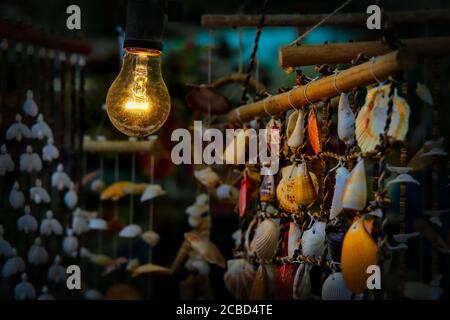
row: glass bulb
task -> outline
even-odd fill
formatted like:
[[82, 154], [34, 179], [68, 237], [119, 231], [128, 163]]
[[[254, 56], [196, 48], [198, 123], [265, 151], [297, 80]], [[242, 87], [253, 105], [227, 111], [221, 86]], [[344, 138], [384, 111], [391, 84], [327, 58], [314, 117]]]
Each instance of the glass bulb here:
[[171, 105], [168, 91], [161, 74], [161, 51], [132, 48], [127, 48], [120, 73], [109, 89], [106, 100], [106, 109], [110, 120], [117, 129], [128, 136], [147, 136], [159, 129], [166, 121], [170, 112]]

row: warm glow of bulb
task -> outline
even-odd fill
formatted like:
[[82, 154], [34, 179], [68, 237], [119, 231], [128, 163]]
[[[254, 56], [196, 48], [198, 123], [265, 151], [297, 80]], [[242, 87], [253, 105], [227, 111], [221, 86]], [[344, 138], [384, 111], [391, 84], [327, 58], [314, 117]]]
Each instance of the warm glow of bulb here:
[[150, 105], [149, 103], [145, 101], [141, 101], [130, 100], [125, 103], [125, 109], [130, 110], [150, 111]]

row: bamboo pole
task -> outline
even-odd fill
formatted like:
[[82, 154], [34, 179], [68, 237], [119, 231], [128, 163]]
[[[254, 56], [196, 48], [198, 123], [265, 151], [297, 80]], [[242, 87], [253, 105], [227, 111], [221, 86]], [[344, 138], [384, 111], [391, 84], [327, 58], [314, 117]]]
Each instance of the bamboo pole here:
[[152, 137], [152, 138], [148, 140], [136, 141], [126, 141], [128, 140], [120, 141], [94, 141], [89, 138], [85, 137], [83, 143], [83, 150], [88, 153], [133, 153], [146, 152], [148, 153], [152, 151], [156, 143], [156, 139]]
[[299, 86], [287, 92], [273, 96], [257, 102], [245, 105], [233, 110], [228, 113], [228, 121], [232, 123], [246, 122], [256, 117], [272, 115], [287, 111], [292, 108], [290, 101], [297, 108], [306, 106], [311, 102], [316, 102], [324, 98], [330, 98], [339, 94], [335, 87], [334, 80], [339, 90], [347, 92], [356, 87], [366, 86], [376, 82], [374, 76], [381, 81], [386, 79], [391, 75], [403, 71], [411, 70], [415, 66], [416, 62], [415, 55], [406, 50], [402, 49], [376, 58], [376, 59], [348, 69], [343, 71], [338, 74], [325, 77], [315, 81], [306, 86]]
[[[390, 23], [395, 25], [414, 24], [414, 25], [428, 23], [446, 23], [450, 22], [450, 10], [446, 9], [435, 9], [431, 10], [402, 11], [390, 12], [386, 12], [386, 18]], [[329, 14], [273, 14], [271, 15], [266, 15], [264, 26], [269, 27], [311, 26], [317, 24]], [[260, 19], [260, 15], [222, 15], [204, 14], [201, 19], [202, 26], [207, 27], [256, 27]], [[369, 15], [365, 13], [338, 13], [328, 18], [323, 25], [356, 26], [360, 26], [365, 25]]]
[[[287, 46], [279, 49], [279, 65], [284, 68], [298, 66], [303, 66], [321, 64], [329, 64], [348, 63], [360, 53], [370, 57], [385, 54], [394, 51], [388, 45], [379, 41], [366, 41], [362, 42], [358, 42], [340, 43], [317, 45]], [[418, 38], [401, 40], [409, 50], [413, 52], [419, 57], [436, 57], [450, 54], [450, 37], [433, 37], [431, 38]]]

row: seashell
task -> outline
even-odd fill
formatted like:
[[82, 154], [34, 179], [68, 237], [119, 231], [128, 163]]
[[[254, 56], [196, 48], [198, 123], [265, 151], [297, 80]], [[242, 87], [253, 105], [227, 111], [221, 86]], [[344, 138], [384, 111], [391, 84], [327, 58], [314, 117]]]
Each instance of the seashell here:
[[212, 170], [210, 166], [206, 168], [201, 170], [195, 170], [194, 173], [194, 177], [204, 186], [208, 188], [213, 188], [220, 183], [220, 178], [217, 173]]
[[321, 141], [319, 125], [317, 116], [316, 109], [315, 107], [312, 107], [309, 113], [307, 129], [309, 142], [314, 154], [318, 154], [321, 150]]
[[2, 270], [2, 275], [4, 278], [12, 276], [18, 273], [21, 273], [25, 271], [25, 263], [21, 257], [17, 255], [17, 251], [16, 248], [13, 248], [10, 256], [6, 262], [4, 264]]
[[274, 293], [275, 299], [288, 300], [292, 299], [293, 295], [293, 287], [295, 276], [299, 265], [292, 263], [282, 264], [282, 265], [278, 267], [275, 278], [275, 284]]
[[33, 172], [34, 171], [38, 172], [42, 170], [42, 163], [40, 158], [38, 154], [33, 152], [33, 151], [32, 147], [28, 145], [26, 148], [26, 153], [22, 154], [20, 157], [20, 171], [25, 171], [29, 173]]
[[295, 200], [299, 207], [308, 207], [313, 204], [317, 197], [319, 187], [316, 176], [312, 173], [309, 172], [307, 167], [306, 162], [302, 161], [297, 167], [294, 189]]
[[420, 232], [413, 232], [415, 233], [401, 234], [397, 234], [393, 235], [393, 238], [396, 242], [401, 243], [405, 243], [411, 238], [416, 237], [420, 235]]
[[252, 242], [256, 228], [258, 225], [258, 221], [255, 217], [249, 224], [246, 231], [245, 230], [244, 243], [244, 248], [248, 255], [253, 255], [254, 253], [254, 247]]
[[409, 167], [398, 167], [387, 165], [387, 169], [392, 172], [394, 173], [401, 174], [406, 174], [412, 169]]
[[194, 253], [189, 258], [186, 262], [185, 264], [185, 268], [189, 271], [193, 271], [199, 274], [199, 275], [203, 275], [208, 276], [210, 273], [210, 267], [208, 263], [201, 258], [198, 254]]
[[337, 272], [330, 274], [323, 284], [322, 289], [322, 300], [351, 300], [352, 292], [346, 287], [343, 276], [342, 272]]
[[224, 258], [222, 254], [216, 246], [209, 240], [202, 237], [196, 232], [189, 232], [184, 234], [184, 238], [190, 244], [193, 249], [201, 255], [201, 257], [209, 263], [218, 265], [222, 268], [226, 267]]
[[38, 227], [38, 223], [35, 217], [34, 217], [30, 214], [31, 210], [29, 206], [24, 207], [24, 215], [21, 216], [17, 221], [17, 227], [18, 231], [21, 231], [27, 234], [36, 232]]
[[363, 210], [365, 207], [367, 199], [367, 189], [365, 168], [363, 159], [360, 159], [349, 175], [345, 184], [343, 193], [342, 198], [342, 205], [344, 209], [349, 209], [359, 211]]
[[89, 230], [93, 230], [100, 231], [108, 230], [108, 224], [104, 219], [100, 218], [94, 218], [89, 221], [89, 227], [88, 225]]
[[42, 245], [42, 240], [38, 237], [37, 237], [34, 242], [34, 243], [30, 248], [28, 252], [28, 261], [31, 265], [36, 266], [43, 265], [47, 263], [48, 261], [48, 254], [46, 250]]
[[161, 238], [159, 234], [154, 231], [151, 230], [144, 232], [141, 236], [141, 238], [149, 245], [153, 247], [157, 245], [159, 243], [160, 239]]
[[[365, 103], [358, 114], [356, 121], [356, 138], [359, 146], [362, 152], [369, 152], [374, 151], [376, 146], [380, 143], [380, 135], [384, 133], [384, 128], [386, 122], [389, 100], [390, 83], [381, 87], [378, 87], [368, 90]], [[397, 95], [397, 90], [395, 89], [393, 98], [393, 111], [388, 135], [397, 140], [403, 140], [408, 130], [408, 125], [410, 109], [406, 101]]]
[[49, 282], [54, 283], [61, 283], [65, 281], [66, 277], [66, 269], [65, 267], [61, 265], [61, 259], [59, 255], [57, 255], [53, 263], [49, 268], [47, 274], [47, 278]]
[[266, 261], [271, 259], [275, 254], [278, 247], [279, 234], [280, 232], [279, 226], [274, 220], [270, 219], [266, 219], [259, 223], [256, 229], [251, 245], [259, 258]]
[[134, 238], [142, 234], [142, 230], [140, 226], [135, 224], [130, 224], [121, 230], [119, 234], [119, 237], [126, 238], [130, 238], [128, 239]]
[[241, 300], [245, 300], [249, 299], [253, 282], [255, 275], [255, 271], [253, 265], [246, 260], [241, 258], [242, 259], [233, 259], [227, 261], [227, 270], [224, 275], [224, 283], [227, 288], [236, 299]]
[[300, 109], [296, 109], [289, 117], [288, 121], [287, 130], [287, 137], [288, 139], [287, 143], [289, 147], [293, 149], [299, 147], [303, 143], [304, 137], [304, 112]]
[[77, 194], [75, 190], [75, 186], [73, 182], [72, 182], [70, 186], [70, 188], [66, 193], [64, 197], [64, 201], [66, 205], [69, 209], [73, 209], [77, 204], [78, 202], [78, 198]]
[[6, 145], [3, 144], [0, 148], [0, 176], [4, 176], [6, 172], [10, 172], [14, 171], [15, 166], [13, 161], [10, 155], [7, 150]]
[[333, 194], [332, 202], [330, 210], [330, 215], [329, 219], [331, 220], [337, 217], [341, 213], [343, 208], [342, 201], [344, 189], [347, 180], [350, 173], [344, 166], [340, 166], [336, 171], [335, 184]]
[[231, 236], [234, 241], [235, 245], [235, 247], [241, 246], [240, 245], [241, 243], [242, 231], [239, 229], [235, 231]]
[[100, 179], [95, 179], [91, 184], [91, 190], [94, 192], [99, 193], [104, 190], [105, 184], [104, 186], [104, 182]]
[[221, 201], [227, 203], [236, 203], [238, 199], [239, 195], [239, 191], [233, 186], [226, 184], [221, 184], [216, 190], [216, 195], [220, 202]]
[[239, 213], [240, 217], [243, 217], [245, 214], [251, 201], [253, 188], [253, 184], [252, 181], [249, 176], [247, 170], [244, 170], [243, 177], [240, 184], [239, 197], [239, 207], [238, 205]]
[[200, 205], [198, 204], [193, 204], [186, 209], [186, 213], [191, 217], [195, 217], [198, 218], [200, 217], [209, 210], [209, 205], [207, 204]]
[[43, 114], [39, 114], [37, 118], [37, 122], [32, 126], [31, 130], [33, 139], [38, 139], [49, 138], [53, 137], [53, 133], [49, 126], [48, 125], [44, 120]]
[[203, 218], [200, 216], [194, 216], [190, 215], [188, 219], [188, 224], [193, 228], [197, 228], [201, 223]]
[[189, 90], [185, 98], [187, 105], [194, 110], [198, 110], [204, 113], [219, 114], [223, 114], [232, 109], [233, 107], [230, 101], [226, 97], [219, 93], [212, 87], [208, 85], [202, 84], [200, 85], [187, 85]]
[[9, 257], [13, 255], [13, 250], [9, 242], [3, 239], [4, 230], [2, 225], [0, 225], [0, 257]]
[[51, 199], [50, 200], [50, 196], [46, 190], [42, 187], [42, 183], [40, 179], [36, 179], [35, 183], [35, 187], [30, 188], [30, 196], [31, 200], [37, 204], [44, 203], [50, 203]]
[[89, 231], [89, 226], [87, 220], [82, 216], [81, 211], [78, 207], [73, 213], [72, 225], [72, 229], [75, 234], [79, 235], [88, 231]]
[[101, 196], [101, 200], [109, 200], [116, 201], [125, 196], [126, 196], [125, 188], [126, 189], [132, 183], [125, 181], [119, 181], [121, 182], [116, 182], [112, 184], [102, 191]]
[[447, 152], [446, 152], [441, 148], [435, 147], [433, 148], [427, 152], [424, 153], [419, 157], [423, 158], [430, 157], [447, 156]]
[[161, 266], [153, 264], [145, 264], [140, 266], [135, 269], [134, 270], [132, 274], [133, 277], [136, 277], [142, 274], [153, 273], [165, 275], [163, 274], [169, 274], [170, 270], [168, 268]]
[[9, 127], [6, 132], [6, 138], [7, 140], [11, 140], [15, 139], [20, 142], [23, 138], [28, 139], [32, 138], [32, 133], [30, 129], [26, 125], [22, 123], [22, 118], [20, 114], [16, 114], [15, 118], [16, 122]]
[[209, 203], [209, 196], [207, 194], [203, 193], [198, 195], [197, 195], [196, 199], [195, 204], [201, 206], [199, 205], [204, 205]]
[[379, 208], [376, 209], [367, 213], [369, 215], [377, 217], [381, 219], [383, 218], [383, 211]]
[[418, 185], [420, 185], [421, 184], [410, 175], [409, 174], [403, 173], [404, 174], [399, 174], [396, 178], [391, 180], [386, 183], [386, 186], [403, 183], [414, 183]]
[[52, 295], [48, 293], [48, 287], [44, 285], [42, 288], [41, 295], [36, 299], [39, 300], [44, 301], [55, 300], [55, 297]]
[[159, 184], [151, 184], [149, 185], [148, 185], [144, 192], [142, 194], [140, 200], [142, 202], [150, 200], [155, 198], [159, 196], [165, 195], [166, 193]]
[[355, 116], [353, 112], [350, 107], [349, 102], [348, 95], [345, 93], [341, 93], [338, 108], [338, 123], [337, 127], [338, 135], [339, 139], [343, 141], [346, 145], [351, 146], [355, 143]]
[[59, 151], [54, 145], [54, 143], [53, 138], [48, 138], [47, 143], [43, 148], [42, 151], [42, 160], [44, 161], [51, 162], [56, 159], [59, 158]]
[[312, 226], [312, 227], [305, 231], [303, 233], [301, 241], [302, 245], [302, 255], [307, 256], [318, 258], [324, 254], [325, 246], [325, 231], [326, 223], [321, 221], [316, 221]]
[[369, 275], [366, 272], [368, 266], [377, 264], [377, 245], [371, 235], [372, 225], [373, 221], [369, 220], [364, 220], [360, 218], [351, 225], [346, 234], [343, 242], [341, 260], [341, 267], [346, 286], [354, 293], [357, 294], [364, 292], [367, 288], [366, 281]]
[[58, 235], [62, 235], [63, 231], [61, 224], [54, 218], [53, 219], [53, 215], [52, 211], [48, 210], [46, 214], [46, 218], [45, 218], [41, 221], [40, 230], [40, 234], [43, 235], [49, 236], [53, 234]]
[[73, 235], [73, 230], [71, 229], [67, 229], [67, 236], [64, 238], [62, 248], [63, 246], [63, 250], [67, 255], [71, 256], [76, 255], [77, 251], [79, 247], [78, 239]]
[[23, 112], [27, 115], [34, 117], [38, 114], [39, 110], [37, 105], [35, 101], [34, 102], [33, 91], [29, 90], [27, 90], [26, 95], [26, 99], [23, 105]]
[[148, 184], [144, 183], [128, 183], [128, 184], [124, 186], [123, 191], [126, 195], [140, 195], [145, 191], [148, 186]]
[[263, 175], [263, 176], [259, 191], [260, 201], [263, 202], [273, 202], [275, 198], [275, 192], [276, 194], [275, 185], [275, 180], [273, 175]]
[[69, 177], [64, 171], [64, 167], [62, 164], [58, 164], [57, 169], [57, 171], [52, 175], [51, 180], [52, 187], [54, 187], [61, 191], [66, 188], [70, 188], [71, 184], [71, 181]]
[[252, 287], [250, 293], [249, 299], [252, 300], [264, 300], [268, 299], [270, 294], [269, 291], [269, 278], [267, 270], [265, 266], [265, 265], [260, 264], [255, 274]]
[[11, 191], [9, 195], [9, 202], [13, 209], [18, 209], [24, 206], [25, 201], [25, 197], [23, 193], [20, 189], [19, 183], [16, 180]]
[[287, 251], [288, 257], [293, 257], [295, 253], [296, 250], [300, 248], [302, 233], [298, 225], [294, 222], [290, 222], [289, 225], [288, 243], [287, 247]]
[[17, 300], [31, 300], [35, 299], [36, 295], [36, 292], [34, 287], [31, 283], [27, 281], [28, 279], [27, 275], [24, 273], [21, 278], [22, 281], [14, 288], [14, 298]]
[[422, 101], [431, 106], [435, 105], [434, 104], [434, 103], [431, 93], [429, 89], [426, 85], [419, 82], [418, 81], [415, 91], [417, 95]]
[[303, 263], [302, 262], [299, 266], [295, 275], [293, 289], [293, 298], [296, 300], [305, 300], [309, 298], [311, 294], [311, 288], [310, 275], [311, 265]]
[[276, 193], [277, 199], [279, 203], [280, 208], [290, 213], [298, 213], [299, 209], [298, 205], [295, 199], [295, 194], [294, 190], [295, 180], [297, 172], [297, 166], [293, 165], [282, 168], [282, 177], [276, 189]]
[[135, 258], [137, 259], [132, 259], [127, 263], [126, 270], [130, 272], [132, 272], [137, 268], [140, 266], [140, 262], [139, 259]]

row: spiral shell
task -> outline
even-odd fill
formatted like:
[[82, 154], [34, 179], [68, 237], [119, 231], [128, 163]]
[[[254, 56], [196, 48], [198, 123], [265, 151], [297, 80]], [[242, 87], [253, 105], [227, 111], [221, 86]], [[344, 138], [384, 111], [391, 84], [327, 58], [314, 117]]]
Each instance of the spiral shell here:
[[279, 226], [276, 222], [271, 219], [264, 219], [258, 226], [255, 232], [254, 239], [253, 237], [252, 245], [258, 257], [263, 260], [270, 260], [273, 256], [277, 249], [279, 234], [280, 233]]
[[322, 289], [322, 300], [351, 300], [352, 292], [346, 287], [343, 276], [342, 272], [337, 272], [329, 275], [323, 284]]
[[227, 270], [224, 276], [224, 281], [227, 288], [237, 300], [244, 300], [249, 299], [255, 273], [253, 265], [244, 259], [233, 259], [227, 261]]
[[367, 199], [367, 189], [365, 168], [364, 164], [364, 160], [360, 159], [354, 168], [351, 172], [346, 181], [342, 198], [342, 205], [344, 209], [348, 209], [360, 211], [365, 207]]

